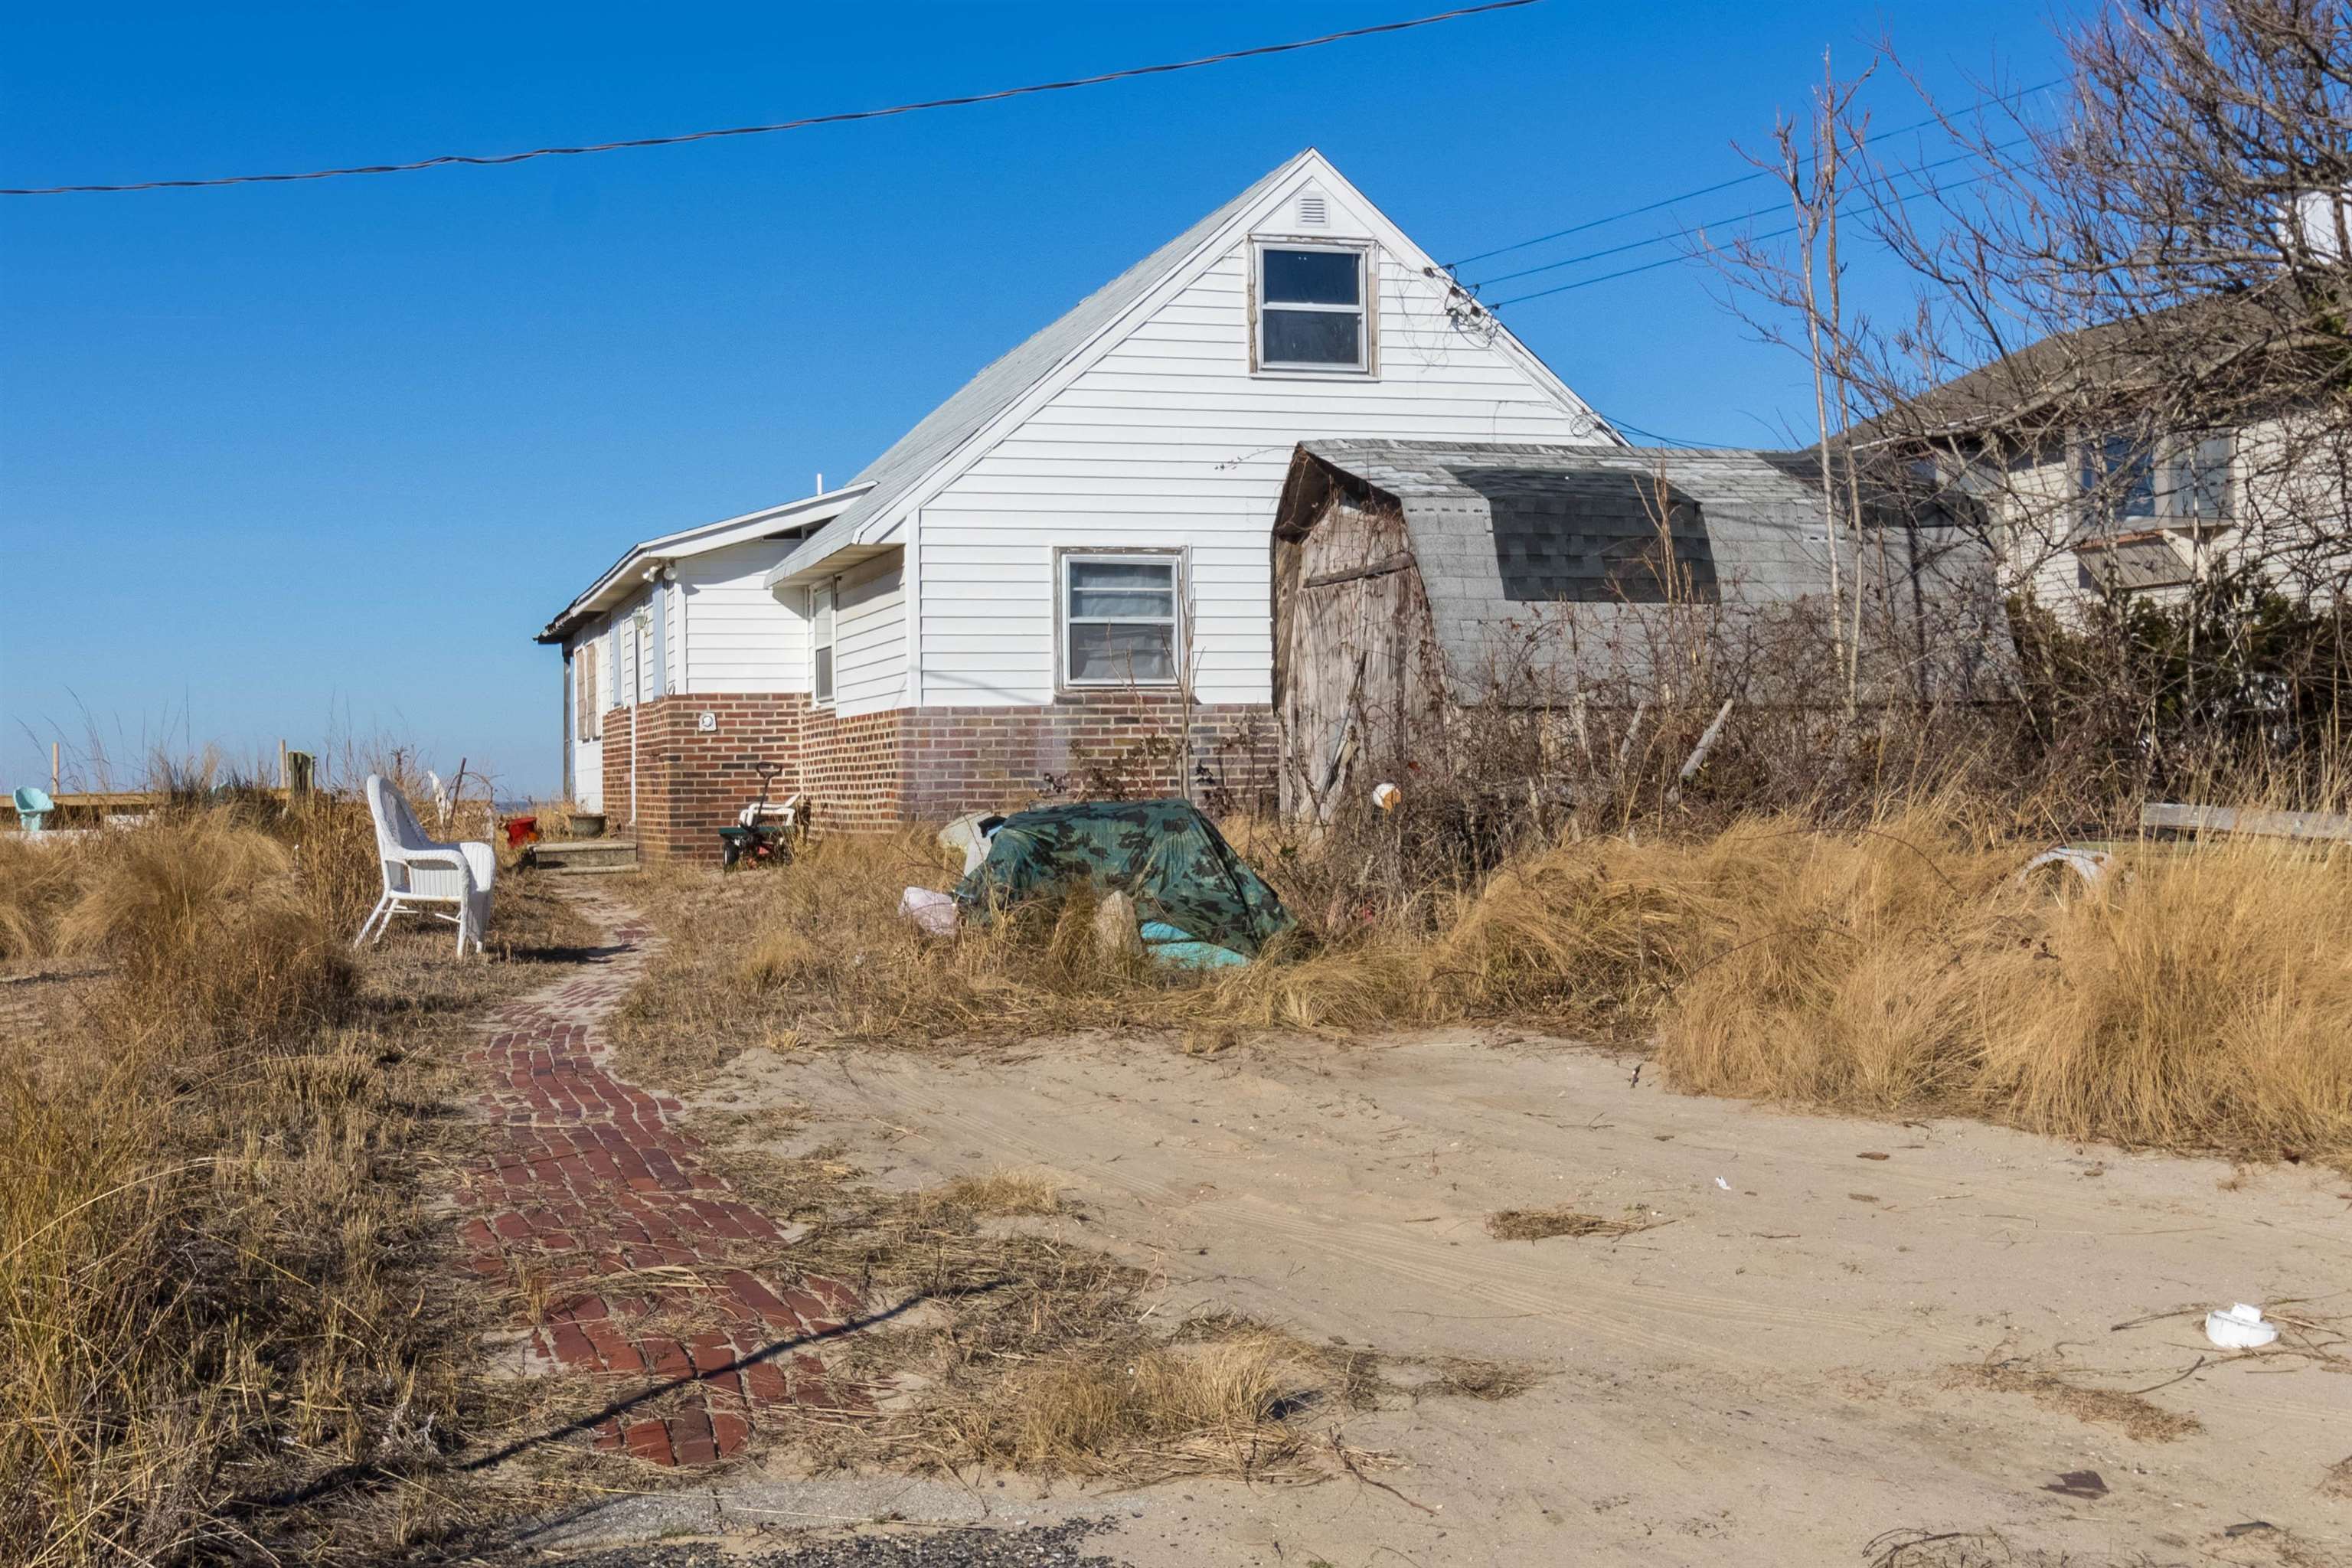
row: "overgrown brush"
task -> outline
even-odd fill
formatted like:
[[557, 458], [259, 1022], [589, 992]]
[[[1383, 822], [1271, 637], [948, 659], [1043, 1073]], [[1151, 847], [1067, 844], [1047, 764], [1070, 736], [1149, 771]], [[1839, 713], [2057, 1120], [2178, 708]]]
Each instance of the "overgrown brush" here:
[[[433, 1490], [387, 1484], [454, 1442], [469, 1336], [419, 1289], [423, 1225], [411, 1171], [419, 1120], [399, 1063], [464, 1018], [447, 1005], [499, 993], [499, 966], [449, 964], [437, 938], [397, 936], [366, 961], [397, 977], [372, 994], [310, 871], [313, 844], [268, 802], [160, 811], [148, 824], [68, 844], [0, 848], [65, 879], [47, 893], [42, 925], [83, 967], [33, 989], [34, 1014], [0, 1026], [0, 1563], [67, 1565], [224, 1559], [371, 1561], [439, 1506]], [[541, 931], [543, 894], [504, 889], [499, 923], [509, 937]]]
[[[1682, 837], [1650, 829], [1565, 840], [1515, 856], [1477, 883], [1342, 908], [1247, 965], [1201, 975], [1165, 973], [1086, 942], [1088, 901], [1041, 906], [947, 940], [926, 936], [896, 911], [903, 885], [940, 880], [940, 862], [924, 839], [821, 841], [780, 876], [708, 885], [682, 873], [667, 905], [680, 937], [633, 1007], [628, 1036], [690, 1071], [764, 1039], [1004, 1037], [1091, 1027], [1348, 1030], [1505, 1018], [1577, 1034], [1655, 1043], [1670, 1081], [1687, 1089], [1877, 1113], [1948, 1110], [2063, 1136], [2252, 1154], [2352, 1152], [2352, 978], [2336, 939], [2352, 919], [2352, 866], [2306, 847], [2273, 842], [2127, 846], [2100, 895], [2070, 896], [2014, 882], [2034, 844], [1947, 799], [1840, 827], [1794, 814], [1752, 817]], [[1284, 890], [1297, 870], [1247, 832], [1236, 836]]]
[[2352, 868], [2344, 856], [2274, 841], [2131, 846], [2096, 894], [2018, 886], [2016, 847], [1982, 844], [1916, 819], [1865, 834], [1795, 836], [1748, 854], [1747, 894], [1715, 939], [1721, 956], [1685, 978], [1660, 1023], [1661, 1058], [1674, 1082], [1688, 1089], [1866, 1110], [1944, 1110], [1980, 1115], [2063, 1137], [2267, 1156], [2352, 1153], [2352, 973], [2334, 936], [2352, 916]]
[[104, 1026], [134, 1040], [153, 1038], [177, 1050], [279, 1039], [299, 1030], [331, 1026], [349, 1010], [354, 975], [345, 945], [310, 910], [291, 878], [292, 857], [282, 843], [256, 828], [240, 826], [229, 807], [214, 807], [144, 830], [110, 835], [89, 849], [79, 891], [59, 927], [61, 946], [110, 957], [116, 977], [103, 1001]]
[[0, 962], [38, 959], [51, 955], [56, 950], [58, 922], [79, 891], [80, 858], [79, 847], [72, 844], [33, 844], [21, 836], [0, 837]]

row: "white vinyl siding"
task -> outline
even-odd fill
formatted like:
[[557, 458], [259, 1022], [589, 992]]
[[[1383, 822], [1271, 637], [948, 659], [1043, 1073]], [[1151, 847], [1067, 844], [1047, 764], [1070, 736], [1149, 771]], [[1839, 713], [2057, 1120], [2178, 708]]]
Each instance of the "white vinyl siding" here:
[[759, 541], [717, 550], [677, 563], [679, 593], [673, 602], [671, 637], [674, 668], [682, 668], [681, 691], [717, 693], [803, 691], [808, 689], [806, 620], [799, 606], [804, 596], [797, 588], [780, 595], [761, 585], [764, 574], [780, 561], [791, 545], [782, 542]]
[[662, 689], [665, 695], [684, 691], [684, 595], [682, 584], [674, 580], [662, 584], [662, 599], [660, 611], [664, 658]]
[[835, 615], [835, 688], [836, 710], [845, 715], [882, 711], [908, 705], [908, 693], [903, 552], [896, 551], [845, 572], [839, 576]]
[[[929, 705], [1010, 706], [1050, 702], [1056, 688], [1055, 550], [1182, 548], [1192, 603], [1190, 671], [1202, 702], [1265, 702], [1270, 699], [1270, 523], [1296, 443], [1306, 438], [1455, 439], [1486, 442], [1604, 442], [1609, 438], [1502, 346], [1448, 316], [1443, 284], [1422, 276], [1385, 245], [1373, 252], [1379, 374], [1262, 375], [1252, 371], [1252, 244], [1242, 237], [922, 507], [916, 537], [921, 553], [923, 700]], [[1372, 228], [1333, 199], [1332, 237], [1370, 239]]]

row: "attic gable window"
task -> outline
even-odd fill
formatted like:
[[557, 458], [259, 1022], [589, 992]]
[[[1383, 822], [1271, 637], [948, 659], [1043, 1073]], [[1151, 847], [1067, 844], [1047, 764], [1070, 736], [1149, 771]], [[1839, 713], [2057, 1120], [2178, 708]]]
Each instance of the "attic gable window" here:
[[1365, 247], [1337, 245], [1265, 245], [1256, 247], [1256, 363], [1260, 370], [1369, 371], [1371, 363], [1366, 307], [1370, 254]]

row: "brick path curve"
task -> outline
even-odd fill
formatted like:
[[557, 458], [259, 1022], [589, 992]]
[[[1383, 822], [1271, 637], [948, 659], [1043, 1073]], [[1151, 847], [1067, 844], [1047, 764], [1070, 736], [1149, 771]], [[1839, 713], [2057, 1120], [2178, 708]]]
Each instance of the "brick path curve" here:
[[593, 1446], [665, 1466], [709, 1463], [743, 1448], [765, 1413], [788, 1405], [856, 1415], [872, 1411], [867, 1392], [829, 1375], [814, 1346], [859, 1317], [863, 1303], [850, 1286], [791, 1269], [784, 1227], [743, 1200], [700, 1159], [701, 1144], [673, 1123], [680, 1104], [614, 1076], [603, 1026], [635, 984], [659, 939], [635, 913], [596, 891], [576, 896], [583, 913], [606, 931], [606, 944], [584, 961], [588, 972], [559, 980], [498, 1011], [484, 1044], [466, 1058], [485, 1082], [482, 1152], [465, 1168], [457, 1193], [467, 1268], [486, 1279], [520, 1284], [526, 1315], [534, 1296], [544, 1307], [523, 1321], [537, 1362], [611, 1380], [619, 1412], [593, 1425]]

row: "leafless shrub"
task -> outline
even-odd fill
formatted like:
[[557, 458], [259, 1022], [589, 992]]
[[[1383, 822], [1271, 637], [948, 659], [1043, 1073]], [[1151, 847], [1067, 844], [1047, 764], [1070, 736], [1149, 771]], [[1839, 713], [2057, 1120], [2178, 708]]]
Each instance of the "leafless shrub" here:
[[[2109, 5], [2063, 31], [2069, 79], [2047, 99], [1979, 83], [1965, 109], [1937, 102], [1890, 41], [1856, 79], [1825, 78], [1802, 121], [1782, 123], [1757, 162], [1780, 177], [1795, 218], [1792, 234], [1759, 241], [1700, 237], [1748, 324], [1808, 359], [1817, 381], [1831, 500], [1865, 532], [1873, 485], [1905, 509], [1933, 502], [1966, 521], [1998, 562], [2018, 619], [2022, 712], [2037, 752], [2070, 754], [2086, 793], [2169, 787], [2207, 775], [2323, 794], [2340, 781], [2347, 663], [2339, 610], [2352, 566], [2352, 422], [2346, 419], [2346, 369], [2352, 364], [2352, 8], [2337, 0], [2192, 0], [2159, 5]], [[1840, 223], [1846, 248], [1872, 242], [1893, 253], [1914, 284], [1907, 313], [1870, 315], [1841, 308]], [[1906, 78], [1929, 106], [1941, 136], [1881, 146], [1853, 89], [1873, 71]]]

